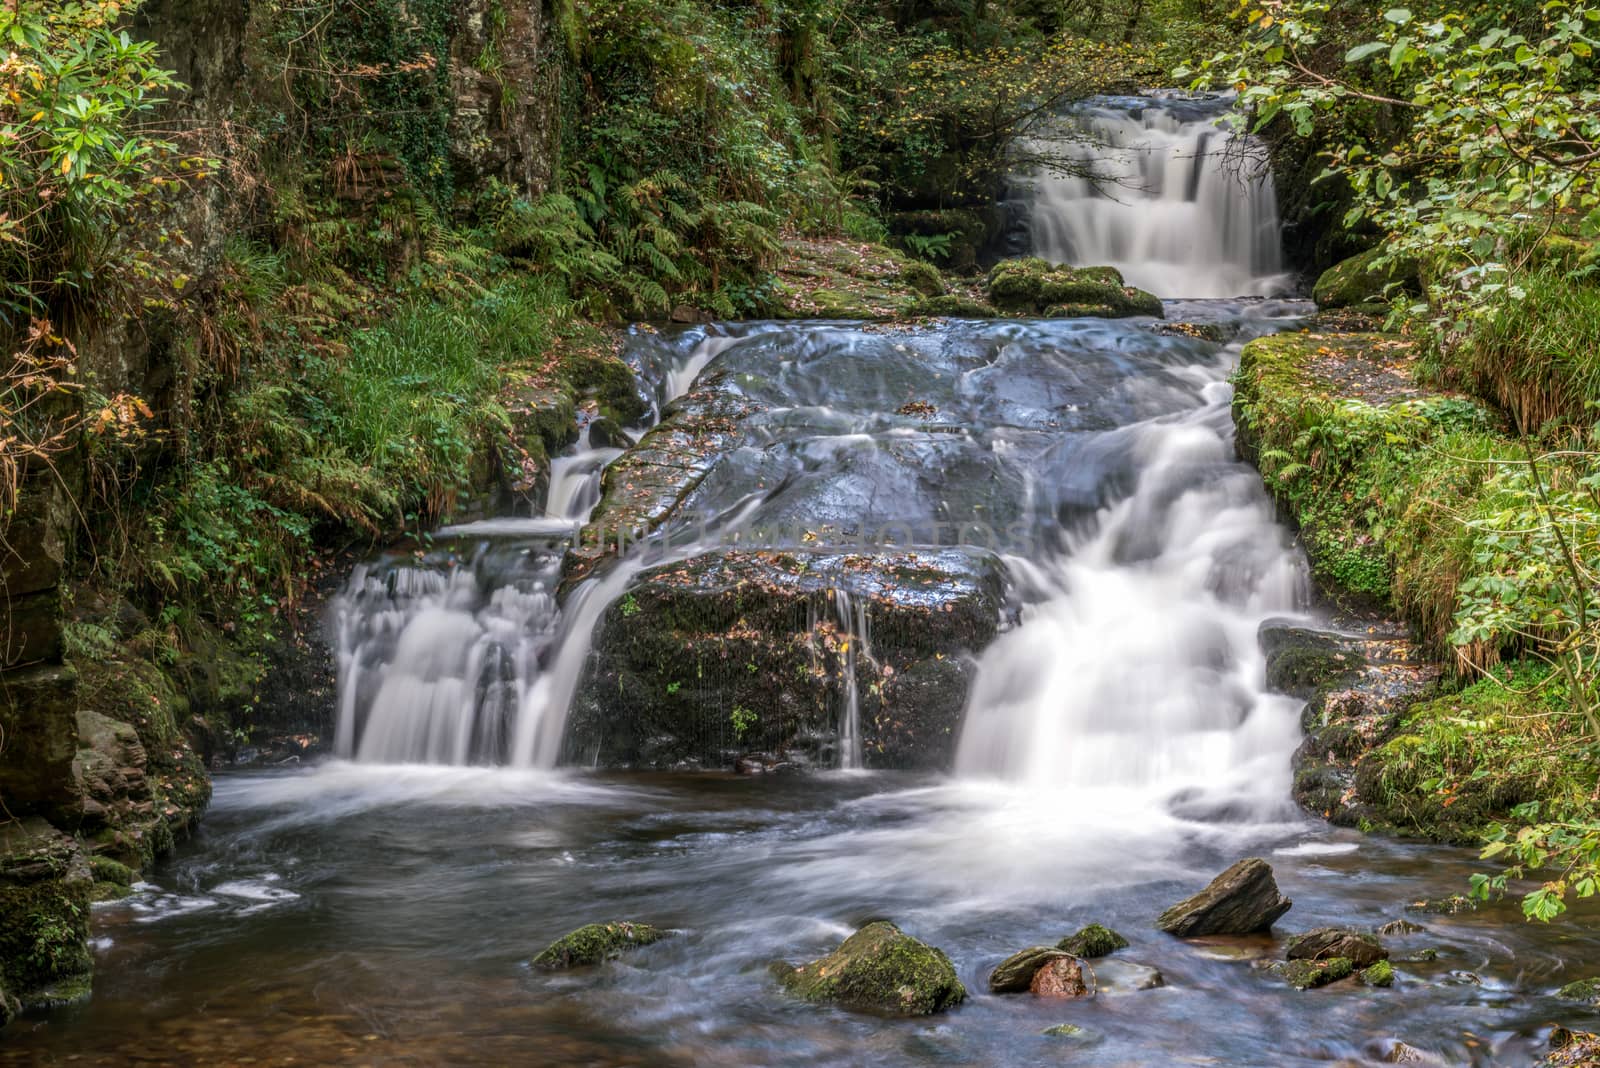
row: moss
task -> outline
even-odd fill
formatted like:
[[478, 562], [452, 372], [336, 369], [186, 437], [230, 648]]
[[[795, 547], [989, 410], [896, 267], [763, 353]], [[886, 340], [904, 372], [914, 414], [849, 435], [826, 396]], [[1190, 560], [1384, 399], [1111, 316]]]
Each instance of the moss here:
[[1347, 978], [1354, 973], [1354, 965], [1348, 958], [1333, 958], [1319, 961], [1301, 960], [1286, 961], [1273, 965], [1270, 970], [1294, 988], [1302, 991], [1317, 988]]
[[906, 314], [910, 317], [990, 319], [998, 317], [1000, 313], [992, 305], [956, 294], [947, 294], [918, 300], [908, 308]]
[[669, 933], [646, 924], [626, 921], [615, 921], [610, 923], [585, 925], [558, 939], [531, 960], [532, 967], [545, 970], [554, 970], [598, 964], [626, 950], [646, 946], [669, 937]]
[[990, 302], [998, 309], [1013, 314], [1058, 317], [1102, 317], [1163, 316], [1162, 302], [1149, 293], [1125, 286], [1119, 272], [1109, 267], [1076, 267], [1056, 266], [1038, 257], [999, 262], [990, 272], [986, 283]]
[[0, 885], [0, 982], [30, 1001], [34, 992], [62, 980], [86, 975], [93, 969], [88, 947], [89, 884], [87, 880], [59, 878], [18, 885]]
[[1588, 1002], [1594, 1004], [1600, 1005], [1600, 978], [1588, 978], [1567, 984], [1558, 990], [1557, 997]]
[[921, 261], [911, 261], [901, 271], [898, 280], [926, 298], [935, 298], [945, 295], [946, 287], [942, 276], [938, 269], [931, 264]]
[[1056, 947], [1081, 958], [1090, 959], [1103, 957], [1130, 945], [1127, 939], [1116, 932], [1098, 924], [1091, 924], [1073, 935], [1061, 940]]
[[1375, 963], [1359, 973], [1359, 979], [1362, 984], [1369, 986], [1383, 988], [1392, 987], [1394, 982], [1394, 971], [1391, 963], [1387, 959]]
[[1320, 308], [1342, 308], [1362, 306], [1395, 292], [1417, 293], [1420, 289], [1418, 265], [1406, 259], [1382, 265], [1377, 262], [1383, 255], [1383, 250], [1379, 248], [1361, 253], [1331, 267], [1320, 276], [1313, 289], [1313, 297]]
[[89, 861], [90, 870], [96, 881], [114, 884], [125, 887], [131, 886], [137, 877], [135, 872], [128, 866], [108, 857], [100, 856], [92, 856]]
[[925, 1016], [951, 1008], [965, 999], [966, 993], [945, 953], [901, 932], [895, 925], [881, 921], [866, 925], [849, 938], [832, 954], [798, 968], [778, 967], [778, 976], [786, 988], [804, 1000], [833, 1002], [849, 1007], [909, 1016]]

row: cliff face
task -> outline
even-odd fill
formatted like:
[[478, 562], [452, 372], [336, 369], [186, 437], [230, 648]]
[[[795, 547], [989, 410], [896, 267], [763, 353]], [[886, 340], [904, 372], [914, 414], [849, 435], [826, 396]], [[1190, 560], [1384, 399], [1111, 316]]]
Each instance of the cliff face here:
[[[248, 702], [270, 657], [299, 658], [286, 676], [306, 681], [281, 715], [289, 726], [315, 722], [331, 705], [331, 673], [314, 637], [315, 612], [305, 612], [247, 657], [234, 648], [226, 627], [195, 625], [186, 656], [162, 653], [163, 626], [104, 576], [94, 536], [110, 507], [82, 449], [24, 472], [0, 567], [7, 637], [0, 655], [0, 992], [0, 1024], [21, 1004], [60, 1001], [86, 993], [92, 961], [86, 947], [89, 900], [116, 894], [192, 827], [210, 794], [204, 763], [229, 705]], [[387, 76], [381, 65], [365, 69], [331, 46], [306, 59], [280, 5], [269, 0], [148, 0], [128, 29], [160, 44], [162, 60], [188, 88], [161, 116], [182, 149], [216, 159], [216, 176], [192, 184], [168, 206], [161, 224], [173, 267], [186, 277], [180, 300], [132, 311], [102, 309], [77, 319], [69, 334], [83, 391], [62, 404], [65, 419], [90, 395], [132, 394], [150, 405], [153, 424], [135, 459], [135, 472], [159, 471], [180, 457], [217, 394], [203, 383], [205, 324], [217, 300], [229, 240], [249, 228], [273, 227], [285, 213], [283, 130], [346, 106], [344, 80]], [[496, 185], [532, 197], [551, 189], [559, 164], [562, 57], [553, 47], [552, 12], [541, 0], [388, 0], [370, 7], [372, 25], [343, 25], [345, 39], [388, 49], [392, 67], [420, 70], [433, 106], [426, 119], [443, 137], [418, 142], [426, 167], [460, 195]], [[418, 162], [367, 149], [375, 126], [411, 120], [369, 113], [341, 122], [360, 167], [334, 176], [355, 225], [372, 225], [384, 201], [416, 183]], [[332, 179], [314, 171], [339, 164], [325, 153], [288, 161], [306, 183]], [[291, 68], [317, 63], [324, 96], [308, 95]], [[363, 16], [344, 4], [324, 3], [334, 27]]]

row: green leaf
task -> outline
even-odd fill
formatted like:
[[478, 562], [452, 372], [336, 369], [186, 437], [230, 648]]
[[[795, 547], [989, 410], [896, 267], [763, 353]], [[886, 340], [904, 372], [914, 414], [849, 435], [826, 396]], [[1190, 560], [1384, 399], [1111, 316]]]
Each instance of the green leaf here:
[[1406, 25], [1412, 20], [1413, 16], [1411, 11], [1408, 8], [1399, 7], [1390, 9], [1384, 13], [1384, 18], [1388, 21], [1397, 25]]
[[1345, 56], [1345, 63], [1356, 63], [1387, 50], [1390, 46], [1383, 42], [1368, 42], [1350, 49]]

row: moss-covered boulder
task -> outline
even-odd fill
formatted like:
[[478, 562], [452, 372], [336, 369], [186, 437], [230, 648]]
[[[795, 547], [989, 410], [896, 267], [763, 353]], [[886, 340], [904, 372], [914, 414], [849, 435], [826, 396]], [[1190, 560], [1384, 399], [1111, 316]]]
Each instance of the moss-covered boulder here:
[[1557, 996], [1562, 998], [1587, 1002], [1591, 1004], [1600, 1005], [1600, 978], [1587, 978], [1567, 984], [1558, 990]]
[[1389, 960], [1381, 960], [1361, 970], [1358, 977], [1360, 982], [1364, 985], [1380, 988], [1388, 988], [1393, 986], [1395, 979], [1394, 970]]
[[1320, 276], [1313, 289], [1313, 297], [1319, 307], [1324, 309], [1355, 307], [1383, 303], [1396, 293], [1416, 293], [1420, 291], [1419, 270], [1415, 261], [1405, 258], [1382, 264], [1383, 250], [1378, 248], [1353, 256], [1331, 267]]
[[558, 939], [532, 959], [531, 966], [543, 970], [556, 970], [598, 964], [628, 950], [650, 945], [668, 937], [670, 933], [646, 924], [628, 921], [614, 921], [585, 925]]
[[1356, 971], [1353, 963], [1345, 958], [1332, 958], [1325, 960], [1292, 960], [1274, 964], [1269, 970], [1294, 988], [1302, 991], [1317, 988], [1349, 977]]
[[0, 986], [25, 1005], [41, 1005], [71, 999], [64, 993], [70, 985], [75, 996], [86, 990], [93, 963], [88, 947], [89, 890], [93, 879], [76, 841], [36, 816], [0, 822]]
[[895, 924], [881, 921], [867, 925], [845, 940], [832, 954], [798, 967], [777, 963], [772, 970], [786, 989], [807, 1001], [836, 1003], [844, 1007], [904, 1016], [926, 1016], [949, 1009], [966, 999], [966, 991], [947, 956], [940, 950], [902, 932]]
[[991, 993], [1002, 994], [1021, 993], [1029, 990], [1038, 971], [1053, 961], [1073, 956], [1065, 950], [1041, 946], [1033, 946], [1021, 950], [997, 965], [989, 977], [988, 986]]
[[946, 294], [941, 296], [927, 297], [912, 304], [905, 313], [911, 317], [985, 319], [997, 318], [1000, 313], [993, 305], [957, 294]]
[[1157, 926], [1162, 930], [1180, 937], [1200, 937], [1210, 935], [1240, 935], [1267, 931], [1278, 918], [1290, 909], [1292, 902], [1279, 892], [1270, 865], [1258, 858], [1247, 858], [1229, 868], [1198, 894], [1169, 908], [1157, 919]]
[[946, 294], [947, 290], [943, 277], [938, 268], [924, 261], [917, 260], [908, 262], [900, 271], [898, 280], [926, 298], [937, 298]]
[[1099, 924], [1090, 924], [1073, 935], [1064, 938], [1057, 944], [1058, 948], [1080, 958], [1091, 959], [1104, 957], [1122, 948], [1127, 948], [1130, 944], [1126, 938], [1114, 931]]
[[1289, 938], [1284, 955], [1290, 960], [1323, 960], [1335, 958], [1348, 958], [1357, 969], [1364, 968], [1389, 957], [1389, 953], [1376, 936], [1349, 928], [1332, 926], [1318, 928], [1306, 933]]
[[1001, 262], [992, 269], [986, 282], [990, 303], [1003, 312], [1022, 316], [1123, 318], [1138, 316], [1162, 317], [1164, 313], [1160, 299], [1146, 292], [1125, 285], [1119, 272], [1110, 267], [1070, 267], [1053, 265], [1042, 259], [1032, 257]]

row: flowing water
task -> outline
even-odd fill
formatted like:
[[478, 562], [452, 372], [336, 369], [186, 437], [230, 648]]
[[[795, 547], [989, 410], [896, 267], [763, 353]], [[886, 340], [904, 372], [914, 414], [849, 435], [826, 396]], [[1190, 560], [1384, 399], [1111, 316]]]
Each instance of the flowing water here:
[[1031, 148], [1047, 163], [1031, 181], [1033, 246], [1038, 254], [1060, 264], [1117, 266], [1129, 284], [1165, 297], [1212, 298], [1283, 293], [1290, 287], [1282, 262], [1279, 221], [1273, 179], [1250, 140], [1227, 129], [1226, 101], [1181, 98], [1164, 100], [1096, 100], [1056, 123], [1053, 137], [1043, 133]]
[[[441, 531], [433, 547], [359, 567], [334, 612], [342, 682], [335, 757], [307, 767], [223, 774], [202, 829], [131, 898], [95, 909], [97, 976], [92, 1000], [13, 1024], [0, 1063], [735, 1065], [1313, 1065], [1385, 1063], [1401, 1039], [1449, 1065], [1530, 1064], [1550, 1020], [1583, 1027], [1600, 1021], [1550, 994], [1600, 956], [1600, 909], [1588, 904], [1554, 927], [1523, 925], [1511, 904], [1424, 921], [1427, 931], [1391, 943], [1401, 953], [1436, 947], [1437, 961], [1401, 964], [1395, 990], [1342, 986], [1300, 994], [1250, 964], [1282, 947], [1270, 938], [1176, 941], [1153, 930], [1152, 917], [1243, 855], [1267, 856], [1294, 905], [1279, 932], [1333, 923], [1375, 926], [1403, 916], [1405, 902], [1459, 892], [1474, 867], [1472, 852], [1368, 838], [1311, 820], [1289, 803], [1289, 759], [1299, 740], [1297, 703], [1265, 692], [1256, 629], [1265, 618], [1306, 612], [1305, 565], [1252, 470], [1234, 458], [1228, 377], [1244, 338], [1293, 325], [1303, 306], [1260, 300], [1168, 302], [1169, 319], [1223, 325], [1231, 344], [1154, 330], [1149, 322], [952, 323], [891, 329], [837, 324], [747, 324], [634, 336], [629, 353], [659, 414], [689, 387], [764, 405], [747, 434], [690, 495], [720, 537], [793, 521], [811, 529], [899, 527], [913, 545], [927, 522], [983, 518], [1013, 584], [1008, 627], [981, 655], [952, 774], [872, 771], [851, 670], [836, 728], [841, 773], [775, 777], [553, 769], [568, 705], [583, 680], [595, 624], [652, 556], [633, 556], [555, 601], [564, 542], [595, 502], [585, 483], [613, 456], [575, 454], [553, 482], [547, 514]], [[796, 1002], [776, 988], [767, 963], [819, 956], [865, 920], [885, 916], [948, 952], [973, 997], [955, 1012], [927, 1020], [889, 1020]], [[1054, 941], [1092, 921], [1121, 930], [1134, 945], [1096, 966], [1102, 993], [1071, 1004], [984, 994], [987, 971], [1020, 946]], [[582, 923], [620, 917], [674, 928], [676, 937], [598, 968], [545, 975], [525, 962], [548, 942]], [[873, 657], [869, 605], [841, 591], [825, 606], [850, 658]], [[1129, 961], [1161, 969], [1166, 986], [1136, 992]], [[894, 413], [910, 398], [938, 407], [932, 423]], [[1060, 1022], [1084, 1027], [1080, 1040], [1042, 1036]]]

